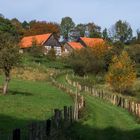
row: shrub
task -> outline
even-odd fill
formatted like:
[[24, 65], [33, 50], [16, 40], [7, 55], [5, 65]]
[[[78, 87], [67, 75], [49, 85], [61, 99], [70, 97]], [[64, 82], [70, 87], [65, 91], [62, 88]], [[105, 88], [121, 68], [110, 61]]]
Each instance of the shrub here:
[[134, 44], [136, 45], [129, 46], [129, 48], [127, 50], [128, 53], [133, 60], [138, 64], [140, 64], [140, 44]]
[[75, 74], [78, 74], [79, 76], [83, 76], [88, 73], [94, 73], [96, 74], [100, 72], [103, 72], [105, 67], [104, 59], [101, 57], [96, 57], [93, 52], [91, 48], [85, 48], [87, 49], [83, 49], [75, 51], [69, 56], [67, 63], [70, 64], [71, 68], [74, 70]]
[[136, 74], [134, 66], [134, 64], [131, 60], [126, 51], [124, 51], [118, 56], [114, 56], [112, 62], [109, 67], [109, 70], [106, 76], [106, 80], [113, 89], [113, 90], [118, 92], [123, 93], [127, 91], [130, 91], [131, 87], [132, 89], [133, 83], [134, 83], [136, 78]]
[[49, 50], [47, 54], [47, 58], [50, 60], [56, 60], [56, 50], [55, 52], [54, 48], [53, 48]]

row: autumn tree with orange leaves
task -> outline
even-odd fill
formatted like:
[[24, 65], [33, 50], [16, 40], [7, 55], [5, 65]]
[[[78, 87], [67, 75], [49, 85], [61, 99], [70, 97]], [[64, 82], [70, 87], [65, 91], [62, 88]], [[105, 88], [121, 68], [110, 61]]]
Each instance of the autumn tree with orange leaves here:
[[103, 41], [105, 42], [96, 43], [96, 44], [92, 46], [93, 45], [89, 45], [92, 47], [90, 47], [93, 52], [94, 56], [98, 58], [103, 57], [104, 57], [106, 53], [107, 53], [109, 49], [109, 44], [108, 46], [107, 42]]
[[130, 90], [132, 87], [136, 79], [136, 72], [134, 66], [134, 64], [128, 55], [129, 54], [125, 51], [124, 51], [118, 56], [114, 56], [112, 62], [109, 67], [109, 70], [106, 76], [106, 82], [111, 86], [113, 90], [120, 93], [124, 93], [130, 91]]
[[24, 36], [39, 35], [40, 34], [53, 33], [57, 36], [55, 37], [59, 37], [60, 35], [60, 28], [58, 24], [56, 23], [51, 22], [39, 21], [33, 20], [35, 21], [31, 21], [29, 24], [30, 28], [27, 30], [25, 32]]

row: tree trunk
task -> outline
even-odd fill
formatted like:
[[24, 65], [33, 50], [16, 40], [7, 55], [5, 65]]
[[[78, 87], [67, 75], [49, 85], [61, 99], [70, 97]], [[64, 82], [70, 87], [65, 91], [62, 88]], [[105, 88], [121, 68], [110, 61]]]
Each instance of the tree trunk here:
[[8, 87], [8, 84], [10, 80], [10, 75], [5, 75], [5, 80], [3, 88], [3, 94], [6, 95]]

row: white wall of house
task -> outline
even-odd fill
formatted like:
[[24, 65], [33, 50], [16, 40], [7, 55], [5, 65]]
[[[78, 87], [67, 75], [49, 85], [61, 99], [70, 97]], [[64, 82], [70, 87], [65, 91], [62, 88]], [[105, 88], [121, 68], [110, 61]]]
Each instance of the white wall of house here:
[[[62, 52], [62, 48], [57, 46], [51, 47], [53, 46], [43, 46], [46, 48], [47, 52], [53, 48], [54, 48], [54, 49], [56, 52], [56, 56], [61, 56]], [[46, 53], [46, 55], [47, 55], [47, 54]]]

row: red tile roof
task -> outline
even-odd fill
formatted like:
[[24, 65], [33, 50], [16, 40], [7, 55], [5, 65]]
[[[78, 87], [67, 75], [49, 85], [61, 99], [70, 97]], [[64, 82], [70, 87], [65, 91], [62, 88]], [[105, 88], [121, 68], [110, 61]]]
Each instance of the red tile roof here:
[[26, 48], [31, 47], [34, 40], [36, 41], [36, 45], [43, 45], [44, 42], [47, 41], [52, 34], [50, 33], [51, 34], [46, 34], [31, 36], [25, 37], [21, 40], [20, 45], [21, 48]]
[[87, 47], [93, 47], [101, 43], [101, 44], [105, 42], [102, 38], [90, 38], [84, 37], [80, 37], [80, 38], [84, 43]]
[[81, 43], [75, 42], [68, 42], [68, 46], [69, 44], [74, 50], [83, 48], [83, 45], [79, 44]]

